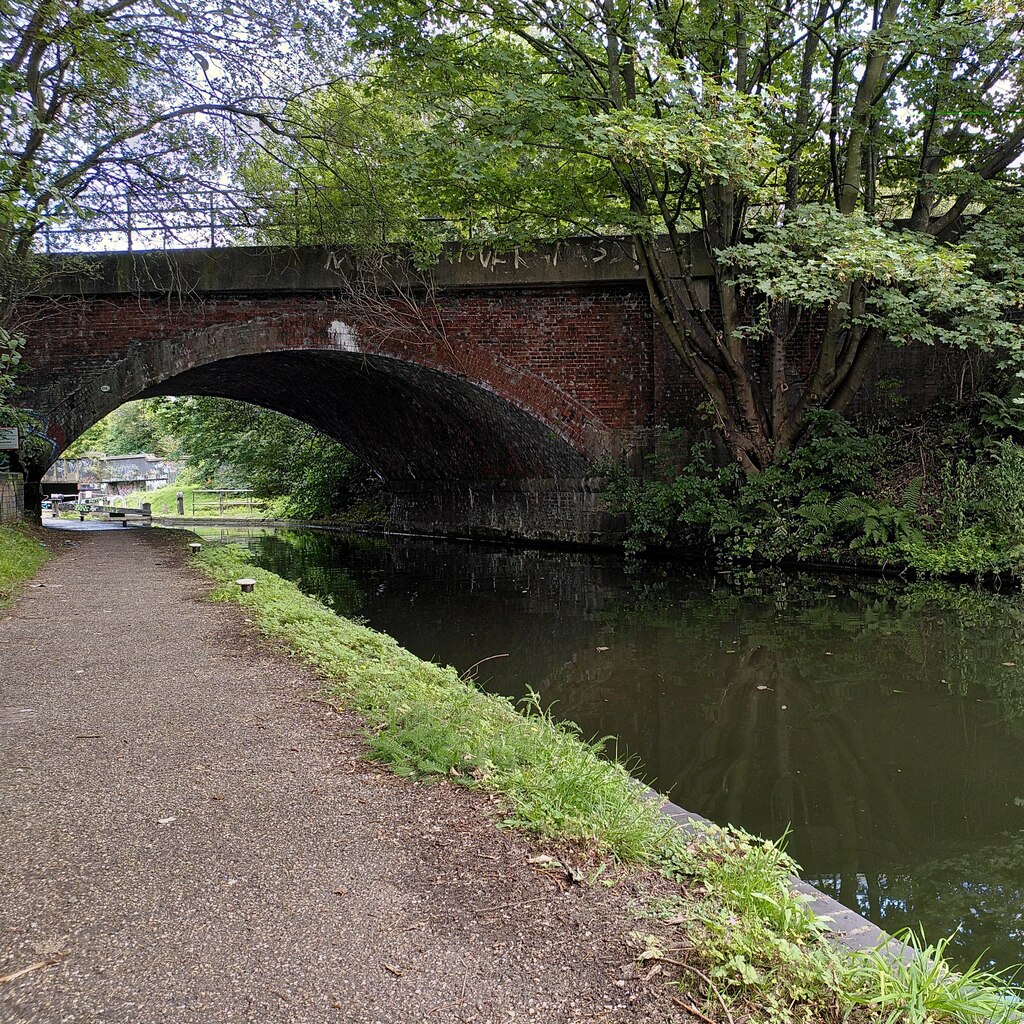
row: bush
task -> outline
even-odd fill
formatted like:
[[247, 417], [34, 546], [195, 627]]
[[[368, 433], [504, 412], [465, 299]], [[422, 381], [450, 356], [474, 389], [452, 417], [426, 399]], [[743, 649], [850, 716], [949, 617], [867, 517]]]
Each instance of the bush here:
[[984, 432], [972, 436], [968, 423], [955, 421], [925, 435], [903, 428], [891, 437], [863, 434], [835, 413], [817, 413], [806, 441], [759, 475], [745, 479], [737, 468], [713, 466], [708, 445], [695, 445], [685, 466], [674, 465], [661, 453], [650, 461], [650, 479], [638, 480], [614, 475], [609, 492], [609, 507], [628, 516], [626, 550], [633, 554], [650, 547], [675, 547], [719, 563], [856, 560], [878, 566], [909, 567], [924, 576], [1024, 574], [1024, 448], [1008, 437]]
[[[836, 511], [832, 505], [840, 498], [870, 494], [881, 459], [882, 438], [861, 435], [845, 419], [824, 411], [813, 416], [809, 438], [797, 449], [784, 453], [777, 464], [746, 480], [735, 466], [714, 467], [708, 444], [693, 447], [687, 466], [677, 470], [662, 451], [651, 460], [651, 478], [642, 481], [614, 475], [610, 490], [610, 508], [629, 514], [626, 549], [634, 554], [652, 546], [675, 546], [712, 554], [716, 561], [731, 561], [756, 558], [773, 562], [824, 555], [833, 547], [845, 547], [861, 533], [898, 533], [898, 512], [851, 505]], [[665, 438], [670, 445], [678, 444], [678, 434]]]

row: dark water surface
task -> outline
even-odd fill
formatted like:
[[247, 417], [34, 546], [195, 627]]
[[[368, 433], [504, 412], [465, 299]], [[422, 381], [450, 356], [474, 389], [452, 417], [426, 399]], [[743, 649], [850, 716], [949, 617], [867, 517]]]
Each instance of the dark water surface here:
[[708, 574], [676, 565], [633, 569], [608, 555], [519, 550], [408, 538], [354, 538], [329, 533], [275, 533], [248, 538], [261, 565], [293, 580], [344, 615], [359, 615], [418, 655], [474, 672], [483, 687], [517, 697], [533, 687], [558, 715], [576, 721], [585, 733], [617, 736], [620, 751], [640, 760], [637, 773], [691, 811], [773, 838], [790, 829], [788, 845], [806, 878], [888, 930], [922, 925], [930, 938], [961, 929], [951, 952], [967, 963], [978, 955], [1002, 967], [1024, 961], [1024, 598], [961, 587], [905, 584], [866, 578], [772, 573]]

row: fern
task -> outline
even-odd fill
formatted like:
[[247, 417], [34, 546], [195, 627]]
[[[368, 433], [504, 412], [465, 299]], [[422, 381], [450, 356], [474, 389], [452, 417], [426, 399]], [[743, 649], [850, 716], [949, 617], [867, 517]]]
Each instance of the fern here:
[[905, 488], [901, 497], [900, 507], [901, 511], [916, 517], [920, 514], [924, 479], [920, 474], [909, 481]]
[[835, 517], [833, 509], [825, 502], [810, 504], [802, 504], [796, 508], [796, 514], [806, 520], [810, 525], [818, 527], [829, 527], [834, 523]]

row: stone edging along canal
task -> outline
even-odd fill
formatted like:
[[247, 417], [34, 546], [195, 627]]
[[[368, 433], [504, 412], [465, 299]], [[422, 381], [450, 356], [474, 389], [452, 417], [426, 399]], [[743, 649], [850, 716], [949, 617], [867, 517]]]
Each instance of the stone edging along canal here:
[[[855, 951], [879, 948], [885, 946], [894, 958], [909, 959], [914, 955], [912, 950], [864, 917], [797, 876], [790, 876], [793, 890], [810, 897], [808, 907], [813, 913], [828, 920], [828, 932], [836, 943]], [[643, 788], [650, 800], [660, 803], [660, 810], [679, 827], [685, 830], [691, 829], [702, 823], [717, 824], [702, 816], [687, 810], [663, 798], [661, 794], [637, 780], [637, 784]]]

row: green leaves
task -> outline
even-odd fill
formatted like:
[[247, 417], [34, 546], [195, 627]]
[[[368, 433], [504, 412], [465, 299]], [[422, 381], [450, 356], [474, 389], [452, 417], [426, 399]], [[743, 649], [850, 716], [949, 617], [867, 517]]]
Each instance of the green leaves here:
[[13, 334], [8, 331], [0, 323], [0, 412], [4, 411], [14, 392], [15, 384], [15, 374], [22, 360], [22, 353], [25, 342], [24, 337], [18, 334]]
[[843, 217], [834, 208], [803, 206], [777, 224], [761, 225], [752, 233], [757, 239], [717, 251], [719, 259], [734, 270], [736, 284], [776, 303], [788, 303], [807, 310], [824, 309], [838, 312], [849, 325], [874, 328], [896, 343], [942, 344], [957, 347], [969, 345], [1000, 350], [1007, 359], [1019, 360], [1024, 346], [1024, 329], [1006, 316], [1011, 308], [1023, 305], [1018, 279], [993, 275], [993, 260], [983, 260], [978, 236], [957, 245], [937, 243], [930, 235], [872, 222], [861, 213]]
[[589, 148], [610, 161], [634, 165], [661, 173], [698, 175], [709, 180], [721, 180], [752, 196], [759, 195], [764, 178], [778, 160], [776, 145], [758, 121], [760, 105], [748, 97], [716, 87], [707, 90], [699, 101], [685, 94], [671, 107], [653, 106], [647, 110], [630, 107], [595, 114], [583, 120], [580, 126]]
[[751, 233], [758, 239], [717, 251], [718, 258], [736, 270], [736, 284], [753, 289], [776, 302], [786, 301], [812, 308], [839, 302], [853, 285], [904, 287], [933, 282], [940, 290], [952, 281], [962, 279], [974, 261], [970, 252], [949, 246], [937, 247], [932, 238], [875, 223], [861, 214], [843, 216], [831, 206], [803, 206], [777, 224], [759, 224]]

